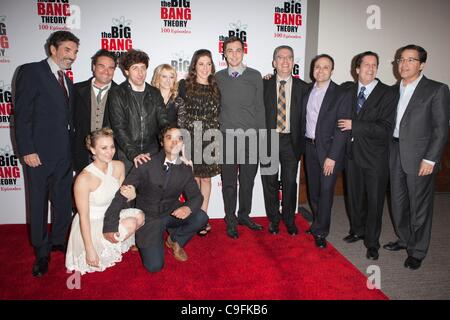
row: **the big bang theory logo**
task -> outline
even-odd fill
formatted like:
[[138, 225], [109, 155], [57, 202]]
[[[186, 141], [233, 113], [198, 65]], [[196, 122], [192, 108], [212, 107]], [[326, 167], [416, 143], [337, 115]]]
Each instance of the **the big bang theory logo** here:
[[67, 26], [68, 22], [68, 18], [70, 18], [71, 14], [71, 8], [69, 0], [37, 0], [37, 13], [41, 20], [39, 26], [39, 30], [68, 30], [72, 29]]
[[114, 18], [112, 20], [112, 25], [109, 32], [101, 32], [101, 48], [111, 51], [115, 53], [118, 58], [133, 47], [132, 41], [131, 28], [131, 20], [126, 20], [124, 16], [122, 16], [118, 19]]
[[301, 36], [297, 35], [302, 25], [302, 4], [300, 0], [285, 1], [281, 2], [281, 6], [275, 6], [274, 11], [273, 22], [276, 28], [276, 32], [274, 34], [274, 38], [301, 38]]
[[160, 18], [164, 25], [161, 28], [161, 33], [176, 33], [189, 34], [192, 32], [188, 28], [188, 23], [191, 21], [192, 15], [190, 4], [190, 0], [170, 0], [166, 1], [161, 1]]
[[241, 21], [237, 21], [236, 23], [230, 23], [229, 26], [229, 30], [227, 31], [227, 35], [219, 35], [218, 52], [222, 55], [222, 59], [218, 64], [219, 67], [225, 67], [226, 65], [225, 57], [225, 53], [223, 49], [223, 44], [225, 40], [232, 36], [234, 36], [242, 40], [244, 44], [244, 53], [247, 54], [248, 50], [247, 42], [248, 36], [246, 29], [247, 31], [247, 25], [242, 23]]
[[2, 80], [1, 82], [0, 80], [0, 129], [9, 129], [10, 127], [11, 117], [13, 114], [12, 97], [11, 90], [11, 86], [9, 85], [5, 85]]
[[6, 16], [0, 16], [0, 63], [9, 63], [10, 61], [7, 57], [7, 49], [9, 49], [9, 43], [7, 31], [6, 22]]
[[11, 147], [7, 145], [8, 146], [0, 146], [0, 189], [2, 192], [9, 191], [14, 191], [21, 190], [21, 172], [19, 166], [19, 162]]

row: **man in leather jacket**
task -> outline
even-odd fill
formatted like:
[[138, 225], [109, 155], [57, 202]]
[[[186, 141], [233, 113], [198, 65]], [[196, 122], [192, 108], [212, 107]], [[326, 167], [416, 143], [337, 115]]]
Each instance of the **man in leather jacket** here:
[[132, 49], [122, 56], [120, 63], [123, 72], [127, 79], [122, 83], [111, 91], [110, 96], [110, 107], [109, 118], [111, 127], [114, 131], [119, 160], [124, 161], [127, 173], [134, 164], [136, 166], [150, 160], [151, 155], [158, 153], [159, 149], [158, 137], [161, 128], [168, 124], [168, 119], [162, 96], [158, 90], [145, 82], [146, 78], [149, 59], [148, 55], [142, 51]]

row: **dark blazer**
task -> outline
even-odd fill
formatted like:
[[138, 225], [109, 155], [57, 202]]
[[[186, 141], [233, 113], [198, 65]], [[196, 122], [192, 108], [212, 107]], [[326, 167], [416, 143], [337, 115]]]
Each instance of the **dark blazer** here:
[[[400, 123], [400, 143], [399, 145], [401, 164], [404, 171], [409, 174], [416, 174], [419, 172], [420, 162], [424, 159], [436, 162], [435, 170], [439, 170], [441, 156], [447, 140], [448, 134], [449, 108], [450, 102], [448, 85], [428, 79], [424, 76], [419, 82], [411, 98]], [[396, 106], [399, 98], [399, 84], [393, 87], [397, 94]]]
[[[182, 206], [188, 206], [192, 212], [196, 212], [200, 210], [203, 201], [203, 197], [194, 178], [193, 172], [191, 167], [184, 164], [175, 165], [170, 167], [170, 172], [166, 173], [163, 169], [165, 154], [163, 150], [153, 156], [151, 160], [137, 168], [133, 168], [123, 183], [125, 185], [134, 185], [137, 191], [136, 207], [142, 210], [145, 214], [145, 224], [136, 232], [136, 242], [139, 247], [144, 248], [157, 243], [160, 239], [156, 238], [161, 227], [160, 217], [171, 214], [176, 209]], [[127, 200], [118, 191], [105, 214], [103, 232], [117, 232], [118, 228], [120, 211], [127, 206]], [[187, 199], [185, 203], [178, 201], [181, 194]]]
[[71, 80], [65, 75], [69, 96], [69, 100], [66, 99], [64, 92], [55, 76], [51, 71], [50, 67], [46, 59], [38, 62], [22, 65], [18, 71], [16, 82], [16, 88], [14, 108], [15, 112], [14, 121], [16, 141], [20, 156], [28, 155], [33, 153], [37, 153], [42, 161], [49, 160], [71, 159], [71, 143], [73, 136], [73, 124], [72, 117], [74, 98], [74, 88]]
[[[319, 160], [322, 165], [327, 157], [335, 161], [335, 170], [342, 170], [345, 151], [345, 146], [348, 135], [348, 131], [342, 132], [337, 126], [338, 119], [347, 119], [351, 117], [351, 103], [350, 96], [344, 94], [344, 90], [337, 84], [331, 81], [323, 99], [317, 121], [315, 135], [315, 144]], [[307, 106], [310, 94], [313, 88], [313, 84], [311, 84], [303, 100], [302, 123], [303, 132], [302, 136], [306, 135], [306, 118]]]
[[[307, 84], [302, 80], [292, 77], [292, 85], [290, 105], [290, 129], [292, 142], [295, 156], [300, 160], [301, 155], [304, 153], [305, 148], [304, 135], [302, 135], [303, 130], [301, 127], [303, 96], [307, 89]], [[277, 123], [277, 94], [276, 75], [267, 80], [263, 79], [264, 93], [264, 100], [265, 110], [266, 126], [267, 130], [276, 129]], [[268, 139], [269, 147], [268, 145], [268, 150], [270, 150], [270, 139]]]
[[387, 170], [388, 164], [388, 156], [389, 142], [392, 136], [392, 131], [395, 125], [395, 95], [393, 89], [379, 81], [365, 102], [359, 114], [357, 114], [356, 109], [357, 105], [358, 83], [353, 83], [348, 86], [347, 94], [350, 95], [352, 103], [352, 127], [351, 134], [348, 136], [347, 151], [348, 156], [353, 158], [357, 165], [363, 168], [375, 168], [379, 171]]
[[[77, 172], [81, 171], [86, 166], [90, 163], [90, 154], [85, 145], [85, 138], [91, 131], [91, 91], [92, 77], [88, 80], [74, 84], [75, 91], [74, 125], [75, 130], [74, 151], [74, 167]], [[107, 98], [102, 126], [103, 127], [109, 127], [109, 117], [108, 113], [109, 99]], [[113, 81], [109, 90], [112, 90], [117, 84]]]

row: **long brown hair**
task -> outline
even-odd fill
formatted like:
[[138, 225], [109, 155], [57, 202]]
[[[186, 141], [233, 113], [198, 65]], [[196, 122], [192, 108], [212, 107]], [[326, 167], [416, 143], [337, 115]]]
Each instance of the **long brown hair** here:
[[206, 49], [199, 49], [194, 53], [190, 63], [189, 68], [188, 74], [186, 78], [186, 91], [189, 96], [195, 91], [194, 86], [195, 86], [197, 77], [196, 66], [199, 59], [204, 56], [209, 57], [212, 64], [212, 68], [211, 73], [208, 78], [208, 84], [210, 85], [210, 89], [216, 102], [219, 103], [220, 99], [220, 93], [215, 77], [215, 66], [213, 61], [211, 52]]

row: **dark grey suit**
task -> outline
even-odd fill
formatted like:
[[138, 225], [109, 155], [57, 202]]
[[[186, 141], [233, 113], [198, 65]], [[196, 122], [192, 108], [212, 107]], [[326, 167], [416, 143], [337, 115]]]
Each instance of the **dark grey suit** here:
[[[272, 175], [261, 175], [262, 181], [266, 213], [269, 220], [273, 223], [277, 223], [282, 219], [287, 226], [294, 226], [297, 195], [297, 183], [296, 181], [299, 161], [301, 156], [304, 152], [304, 127], [302, 127], [302, 106], [303, 96], [307, 87], [306, 83], [299, 79], [292, 78], [292, 83], [290, 105], [290, 134], [279, 134], [279, 159], [281, 167], [282, 203], [282, 216], [279, 211], [280, 203], [278, 195], [280, 188], [278, 177], [278, 172]], [[266, 122], [267, 130], [276, 129], [277, 123], [277, 90], [276, 75], [268, 80], [264, 80], [264, 98]], [[271, 150], [269, 136], [268, 143], [268, 150]]]
[[356, 112], [358, 83], [352, 84], [349, 92], [353, 101], [352, 124], [352, 131], [347, 144], [347, 153], [345, 164], [348, 205], [350, 221], [350, 233], [364, 238], [365, 247], [380, 249], [379, 238], [381, 231], [382, 217], [384, 202], [388, 181], [388, 148], [394, 121], [395, 96], [392, 88], [379, 81], [365, 102], [359, 114]]
[[[64, 90], [51, 70], [46, 58], [40, 62], [26, 64], [20, 67], [16, 81], [15, 106], [15, 134], [18, 151], [21, 156], [37, 153], [43, 165], [36, 167], [24, 166], [27, 180], [27, 191], [29, 198], [31, 242], [34, 247], [37, 258], [43, 258], [48, 256], [52, 245], [64, 245], [72, 213], [72, 200], [71, 189], [73, 176], [71, 158], [71, 148], [73, 137], [72, 115], [74, 91], [72, 81], [65, 76], [68, 91], [69, 99], [64, 95]], [[49, 192], [52, 205], [52, 234], [48, 232], [47, 224]]]
[[[323, 99], [316, 125], [314, 144], [309, 139], [306, 143], [305, 163], [306, 174], [308, 189], [308, 197], [314, 218], [311, 228], [311, 234], [325, 238], [329, 234], [331, 213], [335, 185], [338, 173], [343, 169], [344, 161], [346, 139], [348, 135], [348, 131], [342, 132], [337, 126], [338, 119], [343, 119], [350, 118], [351, 114], [351, 106], [350, 95], [344, 95], [342, 90], [338, 85], [331, 81]], [[307, 105], [313, 86], [311, 86], [304, 99], [302, 115], [303, 131], [303, 136], [305, 136]], [[323, 167], [326, 157], [335, 161], [335, 166], [332, 174], [328, 176], [323, 175]]]
[[[390, 158], [389, 156], [391, 186], [392, 208], [392, 217], [396, 233], [399, 238], [399, 245], [407, 247], [408, 255], [420, 260], [424, 259], [428, 250], [431, 233], [431, 227], [433, 208], [434, 186], [434, 179], [440, 167], [440, 159], [447, 140], [450, 102], [449, 95], [449, 89], [447, 85], [423, 77], [419, 82], [412, 96], [400, 122], [399, 141], [390, 143]], [[426, 176], [418, 176], [420, 164], [423, 159], [435, 162], [433, 173]], [[394, 89], [399, 92], [398, 84]]]

